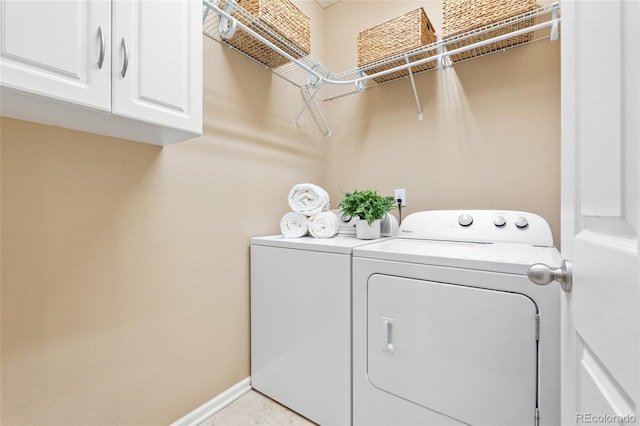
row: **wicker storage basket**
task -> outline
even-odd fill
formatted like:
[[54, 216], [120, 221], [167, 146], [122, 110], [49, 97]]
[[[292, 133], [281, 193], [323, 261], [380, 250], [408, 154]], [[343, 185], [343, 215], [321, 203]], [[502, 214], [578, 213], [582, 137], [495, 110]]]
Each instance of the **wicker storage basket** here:
[[[270, 34], [258, 28], [250, 18], [239, 14], [233, 14], [238, 20], [257, 32], [292, 56], [297, 59], [310, 53], [310, 19], [305, 15], [292, 3], [288, 0], [236, 0], [238, 4], [263, 24], [275, 32]], [[273, 68], [286, 64], [289, 60], [264, 44], [260, 42], [239, 28], [231, 39], [222, 40], [267, 66]], [[220, 8], [224, 8], [226, 1], [222, 0]], [[288, 43], [283, 43], [279, 38], [284, 38]]]
[[[359, 33], [357, 44], [358, 67], [365, 67], [383, 59], [434, 43], [436, 39], [435, 30], [423, 8], [419, 8]], [[407, 63], [403, 58], [398, 60], [365, 70], [367, 74], [372, 74]], [[373, 79], [379, 83], [408, 75], [408, 71], [404, 70], [375, 78]], [[437, 52], [435, 48], [429, 51], [411, 55], [409, 59], [413, 61], [435, 55]], [[432, 61], [412, 68], [412, 72], [418, 72], [437, 67], [437, 61]]]
[[[516, 30], [532, 26], [532, 19], [525, 20], [486, 32], [481, 35], [471, 35], [467, 37], [461, 37], [460, 34], [527, 12], [536, 8], [536, 0], [443, 0], [443, 37], [447, 40], [446, 45], [447, 50], [451, 50], [492, 38]], [[531, 40], [532, 33], [525, 34], [511, 38], [476, 49], [459, 54], [450, 57], [453, 62], [458, 62], [465, 59], [524, 43]]]

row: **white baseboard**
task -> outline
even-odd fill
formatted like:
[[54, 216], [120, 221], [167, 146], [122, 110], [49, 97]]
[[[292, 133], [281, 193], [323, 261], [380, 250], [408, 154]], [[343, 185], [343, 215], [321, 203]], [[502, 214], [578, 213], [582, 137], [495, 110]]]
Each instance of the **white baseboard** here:
[[243, 395], [251, 389], [251, 378], [248, 377], [202, 405], [178, 420], [169, 426], [195, 426], [201, 423]]

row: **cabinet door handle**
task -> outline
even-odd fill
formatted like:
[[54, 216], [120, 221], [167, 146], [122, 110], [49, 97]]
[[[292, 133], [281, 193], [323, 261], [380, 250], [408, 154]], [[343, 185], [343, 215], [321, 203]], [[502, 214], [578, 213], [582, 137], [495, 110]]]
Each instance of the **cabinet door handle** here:
[[100, 41], [100, 50], [98, 62], [98, 68], [101, 69], [103, 64], [105, 53], [105, 40], [103, 32], [101, 26], [99, 26], [98, 30], [98, 34]]
[[127, 73], [129, 55], [127, 46], [124, 38], [122, 38], [122, 47], [124, 51], [124, 59], [121, 74], [123, 78], [126, 76], [126, 71]]
[[383, 324], [383, 350], [393, 353], [395, 352], [394, 335], [394, 325], [395, 319], [386, 317], [381, 317]]

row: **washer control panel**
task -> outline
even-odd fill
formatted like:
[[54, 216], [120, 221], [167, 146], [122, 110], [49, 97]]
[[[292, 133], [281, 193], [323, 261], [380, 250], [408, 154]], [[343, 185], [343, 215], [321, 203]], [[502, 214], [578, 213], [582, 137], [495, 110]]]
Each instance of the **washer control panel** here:
[[[467, 213], [462, 213], [458, 218], [458, 224], [463, 227], [471, 226], [474, 220], [472, 215]], [[524, 216], [519, 216], [514, 219], [513, 223], [518, 229], [523, 229], [528, 227], [528, 219]], [[504, 216], [496, 216], [493, 221], [494, 225], [499, 228], [503, 227], [507, 225], [507, 221]]]
[[398, 232], [399, 238], [486, 243], [503, 242], [525, 243], [540, 246], [553, 247], [553, 239], [549, 225], [543, 218], [535, 214], [521, 211], [469, 210], [439, 210], [413, 213], [405, 218]]

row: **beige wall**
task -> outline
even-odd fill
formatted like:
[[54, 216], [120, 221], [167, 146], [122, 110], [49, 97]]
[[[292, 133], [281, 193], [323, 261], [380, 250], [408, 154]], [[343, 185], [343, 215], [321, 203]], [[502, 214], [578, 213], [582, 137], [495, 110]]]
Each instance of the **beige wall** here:
[[[435, 209], [507, 209], [531, 211], [542, 216], [551, 224], [556, 245], [560, 242], [560, 43], [545, 40], [497, 54], [458, 64], [454, 67], [418, 75], [415, 79], [425, 118], [420, 122], [409, 79], [405, 79], [372, 88], [359, 95], [337, 101], [334, 107], [344, 119], [340, 123], [325, 163], [325, 185], [333, 198], [339, 198], [342, 192], [357, 189], [374, 189], [391, 196], [395, 188], [406, 188], [408, 205], [402, 213]], [[439, 2], [385, 2], [385, 9], [374, 1], [343, 1], [327, 9], [326, 21], [332, 23], [334, 31], [327, 31], [326, 45], [333, 46], [326, 60], [344, 69], [356, 66], [355, 43], [358, 31], [423, 5], [436, 28], [440, 29], [441, 15]]]
[[293, 129], [290, 121], [302, 102], [298, 90], [275, 79], [261, 67], [205, 38], [205, 136], [163, 148], [9, 119], [2, 119], [2, 228], [6, 231], [2, 237], [2, 424], [115, 425], [158, 425], [172, 422], [249, 375], [249, 237], [279, 232], [279, 219], [287, 209], [287, 193], [298, 182], [320, 182], [325, 144], [314, 124], [303, 120], [299, 129]]
[[[1, 206], [2, 424], [152, 425], [170, 423], [249, 375], [249, 236], [277, 233], [280, 216], [287, 210], [286, 196], [292, 184], [307, 181], [324, 184], [336, 205], [343, 190], [373, 188], [389, 194], [397, 187], [407, 188], [408, 211], [438, 208], [510, 208], [536, 211], [552, 223], [557, 238], [559, 225], [559, 43], [541, 42], [416, 78], [426, 118], [419, 122], [408, 80], [387, 84], [328, 105], [331, 116], [340, 115], [333, 138], [323, 139], [307, 113], [296, 130], [290, 122], [303, 103], [299, 91], [243, 57], [205, 38], [205, 136], [164, 148], [8, 119], [1, 119]], [[432, 2], [343, 2], [326, 10], [325, 18], [312, 1], [300, 1], [300, 7], [314, 19], [313, 53], [337, 72], [355, 66], [355, 32], [423, 4], [439, 29], [439, 18]], [[329, 24], [322, 38], [323, 19]]]

